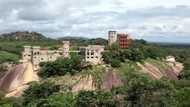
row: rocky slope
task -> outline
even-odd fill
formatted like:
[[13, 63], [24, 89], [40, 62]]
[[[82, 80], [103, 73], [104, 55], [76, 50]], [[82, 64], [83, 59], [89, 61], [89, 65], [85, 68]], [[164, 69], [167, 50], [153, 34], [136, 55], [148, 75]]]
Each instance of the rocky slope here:
[[1, 90], [6, 93], [7, 93], [7, 97], [12, 96], [19, 96], [21, 95], [23, 90], [26, 88], [27, 88], [27, 83], [34, 81], [38, 81], [38, 77], [36, 73], [33, 71], [33, 67], [31, 63], [23, 63], [25, 64], [20, 64], [14, 67], [10, 71], [6, 72], [6, 74], [1, 77], [0, 82], [0, 90]]
[[154, 60], [150, 60], [144, 63], [145, 64], [137, 63], [137, 65], [143, 70], [139, 70], [142, 72], [147, 74], [154, 79], [161, 79], [162, 77], [166, 77], [173, 80], [178, 80], [178, 77], [180, 73], [183, 69], [183, 64], [182, 64], [178, 62], [171, 63], [165, 62], [161, 62]]
[[[109, 68], [105, 66], [97, 66], [91, 70], [82, 72], [77, 74], [73, 76], [69, 75], [62, 76], [51, 78], [46, 79], [45, 81], [52, 81], [61, 86], [61, 90], [64, 91], [68, 91], [77, 92], [81, 90], [94, 90], [98, 88], [104, 89], [105, 90], [109, 90], [115, 87], [121, 86], [123, 84], [121, 75], [120, 75], [118, 71], [120, 69], [115, 69]], [[18, 65], [1, 77], [0, 82], [0, 90], [1, 90], [7, 93], [7, 97], [12, 96], [16, 96], [16, 97], [21, 95], [24, 89], [25, 89], [29, 86], [27, 84], [32, 81], [38, 81], [39, 79], [37, 75], [33, 70], [32, 65], [31, 63], [26, 63]], [[182, 70], [183, 69], [183, 65], [182, 64], [177, 62], [173, 63], [168, 63], [155, 60], [148, 60], [143, 63], [140, 63], [134, 64], [137, 69], [141, 72], [148, 74], [152, 79], [159, 79], [163, 77], [165, 77], [176, 80], [179, 74]], [[132, 65], [126, 63], [122, 65], [124, 66], [123, 70], [127, 71], [130, 69], [126, 69]]]

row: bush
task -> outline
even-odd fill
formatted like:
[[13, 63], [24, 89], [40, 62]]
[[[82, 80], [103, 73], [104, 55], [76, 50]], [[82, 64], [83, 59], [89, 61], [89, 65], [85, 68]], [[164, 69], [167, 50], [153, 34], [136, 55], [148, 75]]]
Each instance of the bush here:
[[47, 78], [47, 77], [58, 76], [62, 76], [68, 73], [72, 74], [73, 75], [78, 72], [82, 70], [83, 67], [81, 62], [83, 62], [79, 59], [81, 58], [77, 56], [72, 56], [74, 57], [63, 59], [59, 59], [54, 62], [50, 62], [42, 63], [40, 64], [41, 68], [38, 74], [42, 77]]
[[98, 91], [81, 91], [78, 95], [76, 99], [77, 103], [76, 102], [77, 106], [78, 107], [116, 107], [116, 102], [113, 97], [111, 93], [110, 92]]
[[111, 62], [111, 66], [116, 68], [121, 66], [121, 61], [116, 59], [112, 59]]
[[54, 93], [59, 91], [59, 86], [55, 85], [53, 85], [55, 84], [50, 82], [38, 83], [35, 82], [31, 83], [30, 87], [26, 90], [25, 90], [23, 95], [24, 99], [24, 105], [27, 105], [32, 102], [38, 101], [40, 99], [46, 98], [53, 94]]
[[14, 63], [18, 62], [19, 58], [19, 56], [15, 54], [3, 51], [0, 51], [0, 65], [1, 63], [10, 62], [14, 62]]
[[45, 99], [41, 99], [37, 102], [33, 103], [31, 103], [29, 107], [33, 106], [36, 107], [75, 107], [75, 98], [74, 100], [75, 96], [71, 93], [70, 92], [68, 93], [58, 93], [54, 95], [50, 96], [49, 97]]

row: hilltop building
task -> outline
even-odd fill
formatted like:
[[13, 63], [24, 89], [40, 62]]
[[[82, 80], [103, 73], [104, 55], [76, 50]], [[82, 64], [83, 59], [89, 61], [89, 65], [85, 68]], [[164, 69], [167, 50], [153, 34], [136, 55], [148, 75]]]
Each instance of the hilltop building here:
[[79, 49], [79, 53], [85, 62], [88, 62], [95, 65], [97, 64], [101, 64], [103, 60], [102, 59], [102, 52], [104, 52], [104, 46], [98, 45], [90, 45], [86, 47], [80, 47]]
[[128, 34], [126, 33], [118, 33], [115, 31], [109, 31], [108, 34], [108, 40], [109, 44], [108, 42], [109, 46], [110, 46], [115, 43], [118, 43], [119, 47], [122, 48], [126, 48], [131, 44], [132, 40]]
[[109, 31], [108, 34], [108, 42], [109, 46], [110, 46], [115, 43], [116, 43], [117, 39], [117, 32], [115, 31]]
[[128, 34], [124, 33], [120, 33], [118, 34], [117, 35], [117, 40], [120, 48], [128, 48], [128, 47], [130, 44], [132, 40], [129, 36]]
[[25, 62], [30, 62], [28, 61], [32, 62], [33, 66], [34, 66], [34, 70], [38, 70], [39, 69], [39, 65], [41, 62], [45, 62], [54, 61], [58, 58], [60, 57], [64, 58], [68, 58], [69, 56], [69, 51], [70, 45], [69, 41], [63, 41], [63, 46], [57, 50], [52, 50], [44, 49], [38, 46], [24, 46], [24, 52], [22, 54], [22, 61]]
[[22, 54], [22, 62], [32, 62], [34, 70], [39, 70], [39, 64], [42, 62], [49, 62], [57, 60], [59, 58], [69, 58], [71, 52], [79, 53], [80, 56], [81, 54], [82, 59], [86, 62], [88, 62], [94, 65], [103, 63], [102, 62], [102, 53], [104, 50], [104, 46], [96, 45], [90, 45], [86, 47], [81, 47], [80, 46], [79, 51], [70, 51], [70, 42], [68, 41], [63, 41], [63, 45], [57, 50], [51, 50], [42, 48], [39, 46], [24, 46], [24, 50]]

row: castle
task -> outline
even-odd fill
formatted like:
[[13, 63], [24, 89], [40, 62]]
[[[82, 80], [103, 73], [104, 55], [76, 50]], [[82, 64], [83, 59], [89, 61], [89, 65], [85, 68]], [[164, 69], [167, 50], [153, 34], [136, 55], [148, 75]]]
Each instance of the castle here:
[[61, 47], [57, 50], [50, 50], [42, 48], [39, 46], [24, 46], [24, 50], [22, 54], [22, 61], [25, 62], [32, 62], [33, 66], [34, 66], [34, 70], [38, 70], [39, 69], [39, 65], [41, 62], [45, 62], [54, 61], [58, 58], [62, 57], [63, 58], [68, 58], [69, 56], [70, 45], [69, 41], [63, 41], [63, 43], [62, 47]]
[[51, 50], [42, 48], [39, 46], [24, 46], [24, 50], [22, 54], [22, 58], [21, 62], [32, 62], [34, 70], [39, 70], [40, 66], [38, 65], [42, 62], [49, 62], [57, 60], [59, 58], [69, 58], [71, 52], [75, 52], [79, 54], [81, 57], [83, 61], [88, 62], [94, 65], [103, 63], [102, 62], [102, 52], [104, 52], [104, 46], [98, 45], [91, 45], [84, 47], [80, 47], [78, 51], [70, 51], [70, 42], [68, 41], [63, 41], [63, 45], [57, 50]]
[[[49, 62], [57, 60], [59, 58], [69, 58], [71, 52], [75, 52], [79, 54], [81, 57], [83, 61], [88, 62], [94, 65], [100, 64], [103, 62], [102, 55], [102, 54], [104, 51], [105, 46], [97, 45], [89, 45], [84, 47], [80, 47], [78, 51], [70, 51], [70, 42], [68, 41], [64, 41], [61, 43], [63, 43], [61, 47], [59, 49], [55, 50], [51, 50], [42, 48], [39, 46], [24, 46], [24, 50], [22, 54], [22, 62], [31, 62], [33, 65], [34, 70], [39, 70], [40, 66], [38, 65], [42, 62]], [[125, 34], [118, 33], [115, 31], [109, 31], [108, 34], [108, 45], [110, 46], [115, 43], [119, 43], [117, 44], [121, 47], [119, 48], [127, 48], [128, 46], [131, 42], [129, 35]]]

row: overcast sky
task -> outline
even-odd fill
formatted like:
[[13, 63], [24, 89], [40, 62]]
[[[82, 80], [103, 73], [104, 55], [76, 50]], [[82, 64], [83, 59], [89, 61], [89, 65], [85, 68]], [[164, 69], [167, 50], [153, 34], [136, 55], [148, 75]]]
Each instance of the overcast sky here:
[[0, 0], [0, 33], [10, 32], [17, 31], [34, 31], [42, 33], [47, 36], [52, 38], [67, 36], [82, 36], [91, 38], [100, 37], [107, 38], [107, 31], [111, 30], [115, 30], [123, 32], [128, 32], [134, 38], [143, 38], [150, 41], [167, 42], [183, 42], [190, 43], [190, 0]]

